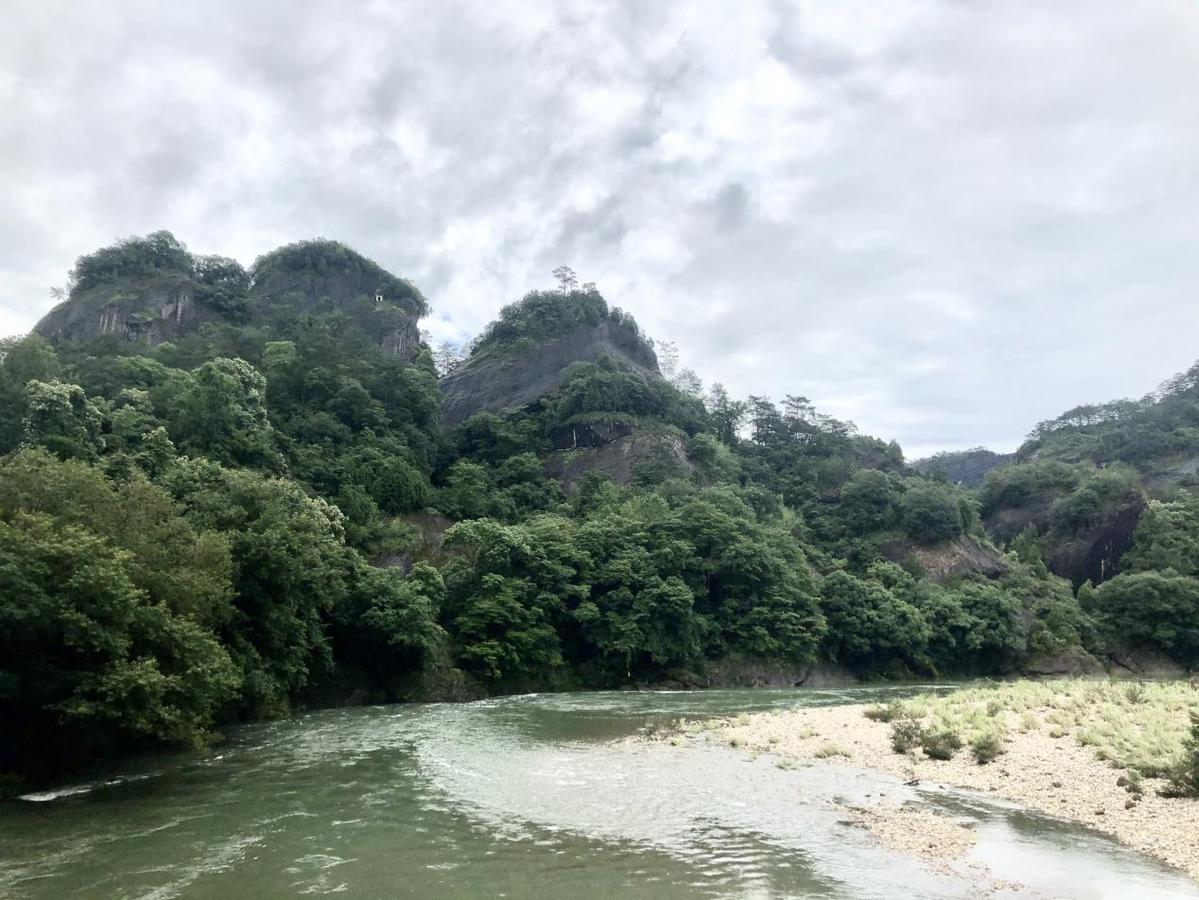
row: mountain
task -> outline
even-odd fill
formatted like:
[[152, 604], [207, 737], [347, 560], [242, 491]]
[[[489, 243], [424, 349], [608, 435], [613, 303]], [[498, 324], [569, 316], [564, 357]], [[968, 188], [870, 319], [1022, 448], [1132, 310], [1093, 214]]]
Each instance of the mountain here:
[[737, 682], [768, 670], [786, 683], [802, 683], [817, 665], [850, 680], [1094, 670], [1100, 659], [1129, 668], [1150, 657], [1189, 667], [1199, 656], [1199, 505], [1177, 480], [1153, 486], [1162, 463], [1192, 452], [1194, 385], [1184, 377], [1154, 401], [1040, 428], [1014, 461], [990, 468], [978, 490], [906, 466], [901, 448], [818, 411], [802, 396], [733, 398], [718, 384], [705, 396], [661, 377], [652, 341], [594, 288], [536, 291], [507, 307], [473, 344], [469, 358], [439, 380], [417, 325], [429, 306], [413, 285], [335, 241], [301, 241], [262, 256], [247, 270], [236, 261], [195, 255], [165, 231], [98, 250], [76, 263], [70, 295], [25, 338], [0, 341], [0, 722], [0, 773], [52, 772], [156, 745], [203, 745], [220, 726], [313, 704], [468, 698], [513, 691]]
[[1124, 555], [1131, 549], [1142, 514], [1154, 500], [1168, 500], [1180, 489], [1199, 487], [1199, 367], [1198, 363], [1139, 400], [1122, 400], [1079, 406], [1054, 419], [1037, 424], [1011, 461], [986, 473], [980, 489], [981, 510], [989, 535], [1004, 545], [1027, 528], [1036, 535], [1049, 568], [1078, 586], [1088, 581], [1097, 586], [1119, 573]]
[[660, 375], [651, 342], [642, 335], [633, 320], [618, 309], [612, 310], [596, 291], [565, 294], [544, 292], [528, 294], [521, 303], [508, 306], [475, 344], [469, 357], [440, 381], [443, 420], [449, 428], [459, 424], [475, 413], [520, 410], [558, 389], [570, 364], [606, 357], [620, 367], [650, 378]]
[[162, 231], [140, 238], [131, 238], [79, 258], [73, 271], [71, 294], [36, 325], [34, 331], [56, 344], [84, 343], [104, 337], [126, 345], [150, 347], [210, 328], [275, 327], [311, 316], [335, 312], [344, 316], [387, 353], [410, 359], [418, 352], [420, 338], [417, 322], [427, 310], [427, 302], [412, 285], [349, 248], [334, 241], [314, 240], [285, 245], [259, 258], [248, 272], [234, 259], [193, 254], [169, 232]]

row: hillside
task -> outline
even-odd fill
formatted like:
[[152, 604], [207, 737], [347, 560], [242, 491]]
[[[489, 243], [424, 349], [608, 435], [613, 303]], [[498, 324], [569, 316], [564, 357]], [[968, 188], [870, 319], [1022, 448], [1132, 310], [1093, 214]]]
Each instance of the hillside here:
[[617, 310], [612, 310], [597, 292], [575, 292], [565, 295], [554, 293], [532, 293], [520, 303], [505, 308], [500, 317], [477, 342], [467, 360], [441, 379], [443, 421], [452, 428], [476, 413], [521, 409], [557, 389], [571, 363], [593, 361], [603, 356], [625, 369], [650, 377], [660, 374], [651, 343], [641, 335], [634, 321]]
[[[1044, 563], [1145, 494], [1135, 470], [1030, 458], [989, 472], [980, 493], [907, 468], [900, 448], [821, 413], [803, 397], [734, 399], [718, 384], [704, 397], [660, 377], [651, 340], [595, 289], [535, 292], [507, 308], [474, 344], [470, 358], [439, 383], [416, 327], [428, 304], [415, 288], [338, 243], [289, 244], [251, 266], [196, 257], [163, 231], [95, 252], [77, 262], [71, 298], [41, 322], [35, 335], [0, 346], [0, 656], [0, 772], [41, 773], [156, 744], [203, 744], [222, 723], [272, 716], [309, 703], [479, 697], [490, 693], [728, 679], [767, 668], [803, 679], [816, 663], [848, 677], [991, 675], [1097, 665], [1092, 655], [1131, 661], [1146, 653], [1184, 665], [1199, 663], [1199, 638], [1180, 623], [1199, 621], [1198, 512], [1186, 496], [1151, 502], [1131, 520], [1127, 550], [1102, 556], [1104, 585], [1075, 592]], [[161, 291], [189, 297], [187, 312], [162, 312]]]
[[1173, 501], [1177, 494], [1199, 484], [1199, 364], [1163, 383], [1158, 390], [1140, 399], [1081, 406], [1035, 426], [1011, 465], [987, 473], [979, 493], [987, 532], [1003, 545], [1027, 529], [1035, 535], [1045, 558], [1053, 572], [1070, 579], [1076, 587], [1088, 582], [1097, 585], [1119, 574], [1124, 554], [1132, 549], [1142, 513], [1155, 501]]
[[946, 451], [924, 459], [917, 460], [911, 463], [912, 468], [920, 474], [931, 477], [943, 477], [950, 482], [970, 488], [980, 488], [987, 473], [992, 470], [1011, 463], [1015, 460], [1015, 453], [1001, 454], [981, 447], [963, 451]]

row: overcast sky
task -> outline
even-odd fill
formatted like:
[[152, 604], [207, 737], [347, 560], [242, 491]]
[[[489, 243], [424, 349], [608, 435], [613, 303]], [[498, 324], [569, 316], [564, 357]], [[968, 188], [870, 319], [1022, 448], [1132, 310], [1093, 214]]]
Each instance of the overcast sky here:
[[528, 289], [552, 286], [551, 269], [564, 262], [636, 317], [653, 337], [677, 341], [684, 363], [739, 395], [795, 393], [881, 437], [899, 439], [909, 456], [981, 444], [1012, 450], [1034, 423], [1082, 402], [1140, 395], [1199, 357], [1199, 7], [1195, 0], [828, 2], [508, 2], [69, 2], [5, 0], [0, 38], [0, 334], [26, 332], [52, 304], [48, 295], [79, 255], [121, 237], [167, 227], [196, 251], [252, 259], [279, 244], [316, 235], [342, 240], [420, 286], [435, 310], [424, 324], [437, 338], [466, 339]]

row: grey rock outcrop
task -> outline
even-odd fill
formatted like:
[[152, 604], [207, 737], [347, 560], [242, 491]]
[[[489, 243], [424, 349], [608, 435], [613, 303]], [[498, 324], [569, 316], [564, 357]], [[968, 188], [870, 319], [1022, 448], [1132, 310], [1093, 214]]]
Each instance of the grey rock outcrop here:
[[215, 309], [195, 299], [197, 283], [184, 277], [171, 276], [132, 283], [107, 285], [82, 292], [52, 309], [35, 327], [34, 331], [56, 344], [66, 341], [85, 341], [109, 335], [130, 343], [153, 345], [174, 339], [181, 333], [207, 321], [215, 321], [224, 318]]
[[914, 561], [929, 578], [938, 582], [966, 575], [976, 574], [989, 578], [996, 578], [1008, 571], [1009, 565], [1000, 552], [990, 545], [970, 536], [961, 537], [933, 546], [924, 546], [908, 541], [895, 541], [881, 548], [883, 555], [891, 561], [898, 562]]
[[629, 485], [641, 467], [648, 466], [672, 475], [687, 475], [695, 469], [688, 457], [683, 440], [672, 434], [632, 430], [609, 441], [552, 454], [546, 463], [547, 474], [559, 480], [565, 490], [570, 491], [586, 474], [594, 472], [620, 485]]
[[635, 345], [617, 339], [607, 321], [593, 326], [588, 325], [534, 346], [489, 348], [475, 353], [459, 367], [439, 381], [443, 396], [442, 418], [446, 427], [456, 426], [478, 412], [497, 412], [525, 407], [551, 392], [561, 384], [565, 370], [573, 363], [608, 356], [647, 375], [659, 375], [656, 357], [648, 345]]

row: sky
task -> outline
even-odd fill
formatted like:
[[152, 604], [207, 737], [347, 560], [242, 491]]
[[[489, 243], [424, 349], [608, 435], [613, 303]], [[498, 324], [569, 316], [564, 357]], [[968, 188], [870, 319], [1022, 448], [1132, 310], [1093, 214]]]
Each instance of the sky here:
[[966, 0], [664, 2], [539, 0], [403, 2], [77, 2], [4, 0], [0, 53], [0, 335], [29, 331], [78, 256], [126, 236], [167, 228], [196, 252], [229, 255], [246, 262], [282, 243], [318, 236], [341, 240], [419, 286], [434, 308], [423, 324], [437, 340], [464, 341], [529, 289], [553, 287], [552, 269], [566, 263], [657, 338], [677, 343], [683, 363], [737, 395], [807, 395], [821, 410], [902, 445], [909, 458], [980, 445], [1013, 450], [1034, 424], [1082, 403], [1143, 394], [1199, 356], [1199, 5], [1193, 0], [1056, 0], [1052, 3]]

